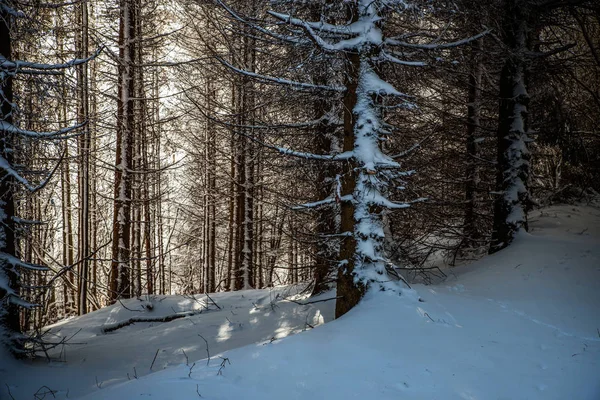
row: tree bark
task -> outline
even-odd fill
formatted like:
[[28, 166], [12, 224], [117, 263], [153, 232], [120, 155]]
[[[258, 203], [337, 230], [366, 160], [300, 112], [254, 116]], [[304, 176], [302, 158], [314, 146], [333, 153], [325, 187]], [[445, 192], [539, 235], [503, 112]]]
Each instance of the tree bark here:
[[[355, 283], [354, 269], [357, 243], [354, 236], [355, 224], [354, 216], [355, 210], [354, 203], [344, 200], [340, 204], [340, 232], [351, 234], [343, 238], [339, 254], [339, 267], [337, 277], [337, 297], [335, 313], [336, 318], [340, 317], [356, 305], [362, 297], [366, 289], [363, 285]], [[357, 92], [360, 64], [359, 54], [353, 53], [348, 53], [345, 61], [347, 74], [345, 79], [346, 90], [343, 101], [344, 107], [344, 126], [343, 151], [352, 151], [355, 146], [355, 137], [354, 130], [355, 126], [353, 113], [357, 100]], [[357, 173], [354, 161], [348, 161], [343, 168], [340, 193], [341, 197], [353, 196], [356, 186]]]
[[481, 90], [483, 67], [480, 53], [482, 45], [483, 39], [480, 39], [471, 44], [471, 51], [469, 80], [467, 113], [466, 168], [464, 229], [465, 245], [472, 248], [476, 246], [480, 237], [479, 231], [476, 218], [477, 198], [477, 188], [479, 180], [478, 162], [479, 154], [479, 147], [477, 139], [477, 135], [479, 131], [481, 102]]
[[136, 33], [135, 24], [135, 9], [133, 0], [120, 0], [119, 52], [119, 66], [116, 162], [115, 171], [115, 192], [113, 226], [112, 255], [110, 285], [108, 296], [110, 302], [114, 303], [118, 298], [127, 298], [131, 296], [130, 272], [131, 244], [131, 210], [132, 182], [131, 169], [132, 165], [134, 116], [133, 103], [135, 94], [134, 89], [133, 65], [135, 58], [135, 49], [134, 42]]
[[[16, 184], [13, 177], [5, 169], [0, 168], [0, 296], [0, 330], [5, 331], [0, 334], [0, 341], [14, 351], [19, 350], [18, 336], [20, 332], [19, 310], [15, 302], [8, 301], [12, 293], [19, 295], [19, 277], [15, 269], [4, 256], [15, 257], [16, 253], [14, 226], [15, 207], [14, 200], [14, 188]], [[0, 82], [0, 120], [12, 124], [13, 99], [12, 76], [8, 74]], [[9, 60], [12, 55], [10, 29], [12, 17], [5, 8], [0, 7], [0, 55]], [[0, 156], [11, 166], [13, 161], [12, 145], [13, 139], [12, 134], [4, 130], [0, 130]]]
[[[90, 127], [88, 123], [79, 139], [79, 197], [80, 201], [79, 222], [79, 248], [78, 255], [80, 260], [78, 294], [78, 315], [87, 314], [87, 303], [89, 274], [90, 234], [89, 230], [90, 208], [90, 195], [89, 191], [90, 185]], [[78, 106], [78, 123], [89, 122], [89, 91], [88, 66], [86, 62], [77, 67]], [[88, 42], [88, 9], [87, 0], [76, 6], [78, 15], [80, 32], [78, 34], [78, 58], [83, 59], [89, 57]]]
[[499, 117], [497, 136], [497, 171], [496, 188], [498, 196], [495, 201], [492, 240], [490, 252], [495, 252], [509, 245], [520, 229], [527, 229], [527, 212], [531, 202], [529, 191], [530, 154], [528, 148], [527, 123], [528, 105], [526, 55], [529, 49], [528, 32], [532, 15], [527, 3], [516, 0], [506, 0], [502, 28], [502, 39], [506, 46], [507, 56], [501, 72], [500, 83]]

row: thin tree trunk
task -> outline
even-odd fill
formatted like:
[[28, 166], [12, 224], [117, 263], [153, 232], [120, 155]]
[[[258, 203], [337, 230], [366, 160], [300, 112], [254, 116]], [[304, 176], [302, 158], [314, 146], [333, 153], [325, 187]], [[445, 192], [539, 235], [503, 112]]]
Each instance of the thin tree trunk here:
[[467, 129], [466, 152], [467, 156], [466, 165], [465, 201], [464, 234], [467, 247], [475, 247], [480, 236], [476, 218], [477, 198], [476, 198], [479, 179], [479, 173], [477, 163], [479, 156], [479, 147], [477, 139], [477, 135], [479, 131], [481, 100], [481, 90], [483, 66], [480, 53], [482, 45], [483, 39], [479, 39], [471, 44], [471, 54], [469, 80], [467, 114]]
[[[215, 292], [216, 280], [216, 216], [216, 206], [215, 202], [216, 194], [216, 137], [213, 124], [209, 121], [206, 131], [206, 142], [205, 146], [206, 162], [206, 176], [205, 176], [207, 188], [206, 205], [206, 230], [205, 279], [206, 285], [205, 290], [208, 294]], [[208, 108], [211, 109], [215, 94], [210, 82], [207, 82], [206, 89], [207, 87]]]
[[[88, 158], [88, 163], [90, 170], [90, 191], [91, 195], [90, 202], [90, 210], [91, 214], [90, 218], [91, 232], [91, 250], [98, 251], [99, 222], [98, 213], [98, 204], [97, 187], [98, 173], [96, 163], [92, 163]], [[97, 137], [97, 121], [98, 111], [97, 88], [97, 64], [92, 62], [90, 76], [91, 103], [90, 106], [91, 116], [89, 124], [89, 153], [90, 157], [97, 154], [98, 150]], [[94, 304], [98, 302], [98, 255], [92, 261], [91, 285], [92, 291], [92, 297], [96, 300], [91, 308], [93, 312], [96, 308]], [[94, 3], [90, 1], [90, 7], [89, 14], [92, 15], [91, 22], [94, 23], [95, 17]]]
[[[89, 270], [90, 238], [89, 226], [90, 208], [89, 200], [90, 174], [90, 164], [89, 160], [90, 146], [90, 128], [88, 124], [79, 139], [79, 160], [80, 164], [79, 175], [79, 197], [80, 201], [79, 224], [79, 249], [78, 253], [80, 260], [78, 294], [78, 315], [87, 314], [87, 305]], [[89, 93], [88, 64], [85, 63], [77, 67], [78, 93], [78, 123], [83, 123], [89, 121]], [[88, 6], [86, 0], [76, 7], [81, 29], [78, 42], [78, 58], [84, 59], [88, 57]]]

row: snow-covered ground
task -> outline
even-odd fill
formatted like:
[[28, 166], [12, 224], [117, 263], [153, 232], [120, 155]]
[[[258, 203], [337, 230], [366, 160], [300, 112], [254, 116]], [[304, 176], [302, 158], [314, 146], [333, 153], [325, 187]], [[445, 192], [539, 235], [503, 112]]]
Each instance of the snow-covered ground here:
[[[554, 206], [532, 214], [531, 234], [522, 234], [511, 247], [470, 265], [452, 269], [447, 280], [438, 286], [417, 286], [392, 292], [370, 293], [361, 304], [340, 319], [319, 327], [315, 326], [332, 319], [333, 300], [303, 306], [280, 298], [291, 290], [287, 288], [210, 295], [222, 309], [218, 309], [204, 296], [197, 296], [198, 301], [182, 297], [155, 298], [151, 312], [142, 307], [148, 303], [130, 299], [123, 305], [140, 311], [127, 311], [120, 304], [52, 327], [65, 338], [82, 329], [71, 341], [85, 343], [66, 346], [66, 362], [17, 364], [4, 359], [0, 367], [0, 399], [8, 398], [6, 382], [16, 400], [29, 399], [43, 385], [55, 391], [56, 398], [67, 398], [106, 399], [352, 399], [551, 399], [600, 400], [600, 208], [588, 206]], [[205, 311], [168, 322], [139, 322], [105, 334], [101, 330], [132, 318], [154, 317], [201, 310]], [[211, 361], [207, 361], [206, 344], [199, 334], [207, 340]], [[159, 349], [151, 372], [150, 366]], [[321, 299], [334, 296], [328, 292]]]

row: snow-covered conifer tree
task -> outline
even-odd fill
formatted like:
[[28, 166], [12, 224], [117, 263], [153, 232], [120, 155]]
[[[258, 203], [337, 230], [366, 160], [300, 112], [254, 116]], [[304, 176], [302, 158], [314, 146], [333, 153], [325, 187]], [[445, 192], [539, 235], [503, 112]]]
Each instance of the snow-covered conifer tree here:
[[527, 209], [531, 203], [528, 183], [530, 171], [527, 129], [527, 108], [529, 100], [526, 84], [526, 60], [528, 49], [528, 28], [532, 10], [526, 5], [518, 1], [506, 0], [505, 5], [505, 12], [502, 29], [502, 37], [508, 49], [508, 53], [500, 76], [500, 102], [498, 132], [498, 145], [497, 198], [494, 205], [494, 224], [491, 250], [495, 251], [508, 246], [520, 229], [527, 229]]
[[528, 73], [535, 59], [542, 59], [569, 49], [573, 44], [557, 47], [545, 53], [534, 51], [533, 41], [535, 36], [548, 21], [544, 21], [553, 11], [568, 7], [585, 6], [592, 3], [588, 0], [546, 1], [527, 0], [503, 0], [503, 13], [500, 31], [505, 53], [504, 62], [500, 77], [499, 104], [497, 139], [497, 159], [496, 200], [494, 206], [494, 222], [490, 252], [495, 252], [509, 245], [520, 230], [527, 230], [527, 211], [533, 204], [529, 185], [530, 171], [530, 158], [529, 143], [533, 141], [528, 128], [528, 107], [530, 100], [528, 89]]
[[417, 36], [409, 32], [393, 37], [385, 37], [386, 20], [405, 14], [409, 16], [415, 10], [404, 0], [356, 0], [343, 2], [339, 7], [346, 10], [346, 24], [330, 24], [331, 16], [323, 15], [320, 21], [308, 21], [290, 13], [271, 11], [271, 15], [278, 21], [283, 33], [276, 33], [245, 20], [221, 2], [222, 6], [236, 19], [254, 27], [258, 31], [281, 41], [304, 45], [308, 42], [323, 52], [338, 55], [344, 59], [343, 86], [333, 84], [327, 85], [299, 82], [243, 70], [223, 62], [235, 71], [261, 81], [290, 87], [299, 90], [327, 91], [340, 96], [344, 105], [344, 134], [341, 152], [337, 154], [312, 154], [279, 147], [275, 147], [281, 154], [308, 159], [340, 162], [343, 166], [336, 193], [328, 198], [303, 207], [317, 207], [336, 202], [341, 203], [341, 234], [344, 238], [339, 255], [338, 296], [336, 316], [341, 316], [357, 304], [369, 286], [384, 286], [389, 279], [386, 274], [390, 264], [384, 253], [383, 209], [404, 209], [411, 205], [407, 202], [395, 202], [388, 199], [389, 188], [401, 186], [393, 184], [415, 171], [404, 171], [400, 163], [383, 151], [381, 144], [392, 131], [384, 120], [382, 105], [397, 108], [414, 108], [412, 98], [381, 78], [380, 70], [383, 64], [391, 64], [402, 68], [423, 66], [427, 63], [413, 59], [424, 51], [457, 46], [481, 36], [450, 43], [407, 42], [407, 38]]

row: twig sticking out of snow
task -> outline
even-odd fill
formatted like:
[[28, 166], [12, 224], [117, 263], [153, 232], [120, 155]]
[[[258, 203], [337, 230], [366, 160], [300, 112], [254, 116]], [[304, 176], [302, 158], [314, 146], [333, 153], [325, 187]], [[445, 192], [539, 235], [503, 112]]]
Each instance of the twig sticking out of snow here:
[[161, 349], [157, 349], [157, 350], [153, 359], [152, 363], [150, 367], [150, 370], [152, 370], [154, 364], [158, 354], [160, 350]]
[[190, 365], [189, 364], [189, 359], [186, 353], [182, 347], [181, 351], [182, 349], [182, 352], [184, 355], [186, 359], [186, 366]]
[[207, 366], [209, 365], [210, 359], [209, 346], [207, 340], [200, 334], [197, 335], [202, 338], [204, 341], [206, 345], [207, 359]]
[[386, 265], [386, 271], [391, 275], [402, 281], [409, 289], [412, 289], [410, 285], [407, 281], [401, 274], [396, 271], [394, 266], [393, 265], [389, 266]]
[[306, 331], [306, 328], [309, 327], [312, 329], [314, 329], [314, 326], [308, 323], [308, 318], [310, 314], [310, 313], [311, 312], [307, 313], [305, 321], [305, 325], [303, 331]]
[[7, 388], [8, 393], [12, 400], [16, 400], [15, 399], [12, 394], [10, 389], [9, 385], [5, 383], [5, 385]]
[[124, 305], [122, 301], [119, 299], [117, 299], [122, 307], [125, 309], [129, 311], [136, 312], [141, 312], [144, 310], [137, 310], [131, 309]]
[[213, 305], [217, 307], [217, 309], [221, 310], [222, 308], [210, 297], [208, 293], [206, 293], [207, 298], [210, 300]]
[[49, 342], [44, 339], [46, 335], [52, 334], [50, 329], [43, 332], [39, 330], [37, 330], [35, 335], [30, 337], [28, 340], [29, 343], [33, 345], [32, 352], [35, 353], [38, 351], [43, 351], [48, 361], [52, 360], [48, 352], [48, 351], [62, 345], [62, 349], [59, 358], [64, 353], [66, 362], [66, 356], [65, 345], [72, 344], [87, 344], [85, 343], [70, 343], [74, 336], [76, 336], [83, 328], [79, 328], [75, 333], [68, 337], [64, 337], [57, 342]]
[[[51, 394], [55, 399], [56, 397], [55, 395], [58, 391], [50, 389], [50, 388], [44, 385], [45, 386], [40, 387], [34, 394], [34, 398], [37, 400], [41, 400], [45, 398], [47, 394]], [[41, 392], [44, 388], [46, 390], [42, 392]]]
[[229, 359], [230, 358], [226, 358], [220, 357], [222, 360], [220, 367], [217, 373], [217, 375], [222, 375], [222, 370], [224, 370], [227, 362], [230, 366], [231, 364], [231, 363]]

